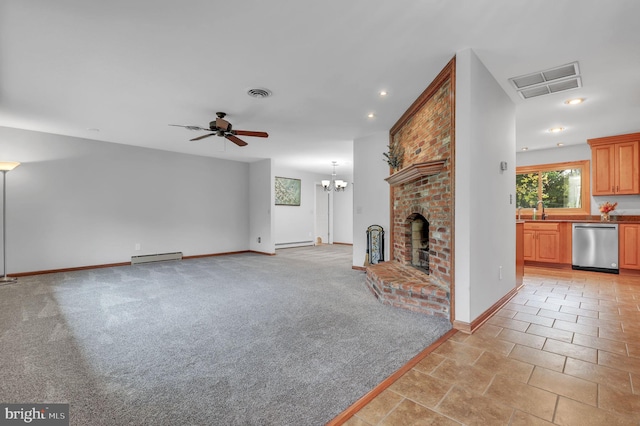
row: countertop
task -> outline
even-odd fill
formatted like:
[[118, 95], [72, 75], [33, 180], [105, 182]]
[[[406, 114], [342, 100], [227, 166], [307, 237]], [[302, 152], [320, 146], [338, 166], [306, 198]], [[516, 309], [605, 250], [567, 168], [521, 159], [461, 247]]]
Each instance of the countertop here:
[[[536, 223], [540, 222], [569, 223], [603, 223], [598, 216], [591, 216], [584, 218], [548, 218], [544, 220], [540, 219], [534, 220], [530, 218], [526, 218], [516, 219], [516, 223]], [[611, 220], [607, 223], [615, 223], [640, 224], [640, 216], [611, 216]]]

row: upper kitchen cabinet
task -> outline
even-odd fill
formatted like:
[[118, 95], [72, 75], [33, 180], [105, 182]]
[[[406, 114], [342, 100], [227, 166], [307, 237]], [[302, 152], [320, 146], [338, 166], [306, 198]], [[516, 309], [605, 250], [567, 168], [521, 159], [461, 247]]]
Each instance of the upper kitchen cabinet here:
[[587, 140], [592, 151], [592, 170], [593, 176], [592, 195], [596, 196], [603, 195], [617, 195], [640, 194], [640, 133], [628, 134]]

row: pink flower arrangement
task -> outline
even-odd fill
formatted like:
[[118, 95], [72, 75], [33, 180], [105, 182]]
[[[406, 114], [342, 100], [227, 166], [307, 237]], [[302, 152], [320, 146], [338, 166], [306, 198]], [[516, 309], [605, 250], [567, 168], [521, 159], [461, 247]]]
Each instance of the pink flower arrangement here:
[[615, 209], [618, 204], [617, 202], [613, 203], [613, 204], [609, 202], [605, 202], [605, 203], [599, 205], [599, 209], [601, 213], [610, 213], [610, 212], [615, 210]]

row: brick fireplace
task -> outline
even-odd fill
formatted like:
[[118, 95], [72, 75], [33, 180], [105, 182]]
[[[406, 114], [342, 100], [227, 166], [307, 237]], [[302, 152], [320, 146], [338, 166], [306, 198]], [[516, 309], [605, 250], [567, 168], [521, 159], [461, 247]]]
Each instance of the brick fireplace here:
[[367, 284], [379, 300], [384, 303], [427, 314], [449, 318], [453, 302], [452, 296], [453, 185], [455, 57], [393, 127], [390, 132], [390, 147], [402, 152], [402, 167], [386, 179], [391, 186], [392, 217], [391, 222], [391, 244], [392, 260], [367, 267]]

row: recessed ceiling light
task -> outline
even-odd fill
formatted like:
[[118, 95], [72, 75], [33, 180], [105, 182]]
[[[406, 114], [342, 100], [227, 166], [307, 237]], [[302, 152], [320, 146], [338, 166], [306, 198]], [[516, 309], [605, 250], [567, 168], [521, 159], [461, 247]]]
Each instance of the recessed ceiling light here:
[[374, 113], [370, 113], [366, 116], [369, 118], [374, 118], [375, 116], [375, 114]]
[[557, 146], [560, 147], [564, 146], [564, 143], [557, 143]]
[[575, 99], [570, 99], [565, 101], [565, 104], [570, 105], [576, 105], [584, 102], [586, 100], [583, 98], [573, 98]]
[[523, 146], [522, 151], [527, 151], [528, 149], [528, 147], [524, 147]]
[[565, 130], [565, 128], [561, 127], [553, 127], [555, 128], [550, 128], [548, 131], [552, 133], [557, 133], [561, 132]]
[[101, 130], [97, 128], [87, 128], [88, 131], [94, 132], [98, 132]]
[[380, 96], [382, 97], [387, 96], [388, 92], [384, 90], [381, 90], [379, 93]]

